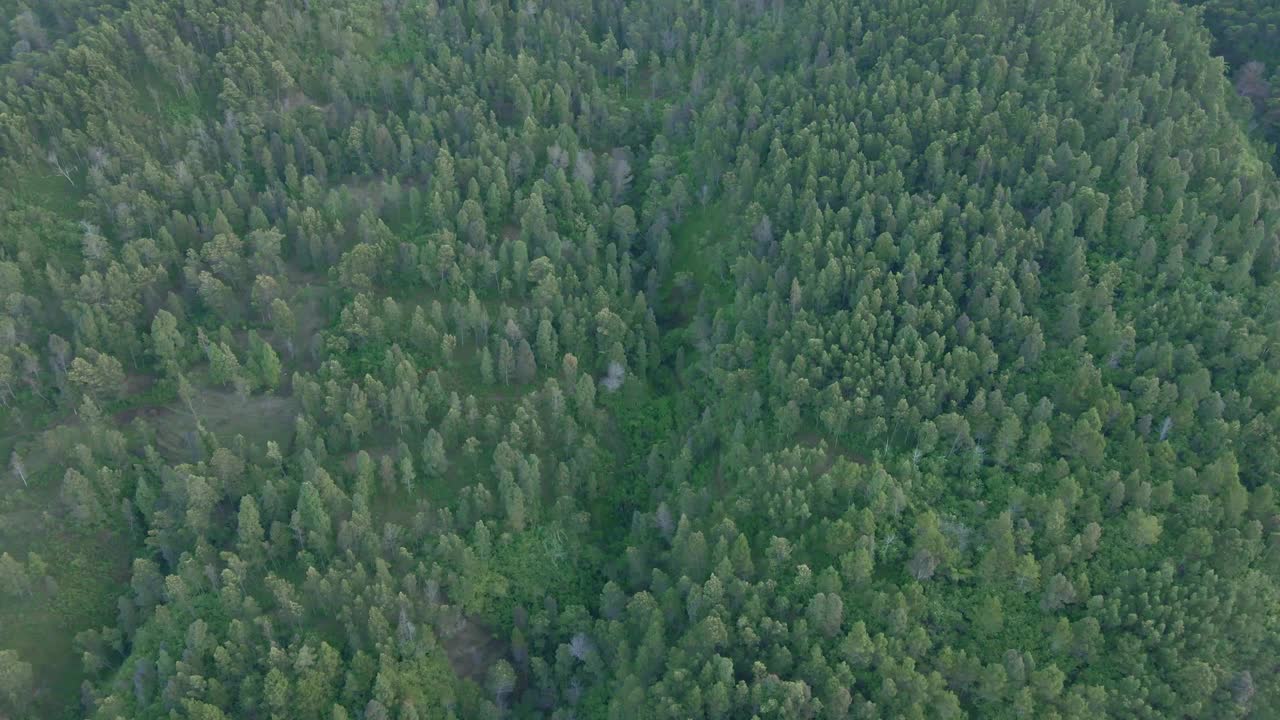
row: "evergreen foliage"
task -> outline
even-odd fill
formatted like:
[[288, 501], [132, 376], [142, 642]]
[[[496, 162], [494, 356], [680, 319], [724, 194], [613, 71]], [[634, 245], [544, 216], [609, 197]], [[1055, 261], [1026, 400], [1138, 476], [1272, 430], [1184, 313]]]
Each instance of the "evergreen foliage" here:
[[1280, 706], [1280, 188], [1263, 139], [1280, 112], [1273, 10], [1266, 1], [1076, 0], [521, 3], [423, 0], [65, 0], [0, 3], [0, 458], [0, 716], [115, 719], [738, 718], [1270, 718]]

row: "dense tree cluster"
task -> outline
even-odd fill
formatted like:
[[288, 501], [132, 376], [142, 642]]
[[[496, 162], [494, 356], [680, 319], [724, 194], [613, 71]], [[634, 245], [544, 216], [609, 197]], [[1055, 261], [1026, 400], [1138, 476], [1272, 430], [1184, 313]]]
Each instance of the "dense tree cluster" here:
[[[1171, 0], [637, 3], [278, 0], [62, 1], [35, 8], [0, 0], [0, 217], [0, 423], [6, 518], [21, 518], [0, 561], [0, 714], [115, 718], [496, 718], [1261, 717], [1280, 700], [1280, 184], [1250, 135], [1242, 99], [1274, 104], [1264, 68], [1212, 59], [1209, 32], [1243, 2], [1184, 8]], [[127, 555], [120, 573], [100, 572], [105, 610], [74, 614], [98, 543]], [[18, 624], [43, 612], [62, 612], [75, 640], [57, 657]]]
[[[1214, 54], [1222, 54], [1233, 70], [1237, 91], [1255, 111], [1255, 123], [1261, 131], [1258, 136], [1276, 147], [1280, 147], [1280, 6], [1265, 0], [1192, 0], [1191, 4], [1202, 9], [1204, 21], [1212, 33]], [[1280, 168], [1280, 153], [1272, 158]]]
[[1204, 21], [1214, 37], [1213, 49], [1224, 55], [1230, 64], [1239, 66], [1251, 61], [1258, 61], [1274, 67], [1280, 63], [1280, 50], [1275, 41], [1276, 34], [1280, 31], [1280, 8], [1263, 0], [1190, 0], [1189, 5], [1202, 7]]

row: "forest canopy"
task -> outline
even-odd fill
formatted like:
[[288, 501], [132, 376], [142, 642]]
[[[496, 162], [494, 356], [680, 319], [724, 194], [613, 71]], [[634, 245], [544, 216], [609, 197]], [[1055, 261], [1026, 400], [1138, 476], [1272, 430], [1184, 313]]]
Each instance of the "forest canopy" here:
[[1280, 13], [1264, 0], [831, 0], [688, 2], [433, 0], [0, 0], [0, 718], [399, 720], [494, 718], [1267, 718], [1280, 705], [1280, 155]]

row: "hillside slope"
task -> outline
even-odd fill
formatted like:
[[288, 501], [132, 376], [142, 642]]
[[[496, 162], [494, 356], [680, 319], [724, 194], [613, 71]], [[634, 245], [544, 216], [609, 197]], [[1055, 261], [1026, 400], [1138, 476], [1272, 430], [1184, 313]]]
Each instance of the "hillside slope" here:
[[1196, 14], [1169, 0], [640, 3], [275, 0], [134, 0], [13, 9], [0, 85], [0, 453], [9, 460], [0, 501], [0, 714], [56, 718], [479, 718], [1272, 717], [1280, 701], [1280, 183], [1247, 134], [1248, 114]]

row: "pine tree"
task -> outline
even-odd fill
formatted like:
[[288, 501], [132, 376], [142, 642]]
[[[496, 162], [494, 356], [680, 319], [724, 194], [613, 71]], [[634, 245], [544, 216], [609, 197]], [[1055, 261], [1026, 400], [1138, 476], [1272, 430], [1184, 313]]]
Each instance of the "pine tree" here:
[[27, 596], [31, 591], [31, 583], [25, 567], [6, 552], [0, 555], [0, 594], [8, 598], [12, 601]]
[[301, 486], [295, 516], [298, 524], [295, 528], [306, 540], [309, 546], [323, 554], [329, 546], [331, 521], [327, 511], [314, 484], [305, 480]]
[[537, 363], [532, 348], [526, 339], [521, 338], [517, 345], [515, 361], [515, 376], [518, 383], [523, 384], [531, 383], [535, 378], [537, 371]]
[[185, 343], [184, 339], [178, 330], [178, 324], [176, 318], [166, 310], [160, 309], [156, 314], [151, 325], [151, 335], [153, 352], [165, 372], [172, 376], [181, 370], [180, 361], [180, 353]]
[[24, 712], [34, 698], [34, 677], [32, 665], [22, 660], [15, 650], [0, 650], [0, 699], [4, 699], [4, 705], [16, 712]]
[[480, 365], [481, 380], [487, 385], [492, 385], [495, 381], [495, 375], [493, 359], [487, 347], [481, 348]]
[[428, 432], [422, 451], [424, 471], [432, 478], [441, 478], [450, 466], [445, 450], [443, 436], [433, 427]]
[[260, 521], [260, 517], [257, 505], [252, 495], [246, 495], [241, 498], [238, 516], [236, 550], [241, 557], [249, 563], [262, 557], [264, 545], [264, 531]]

